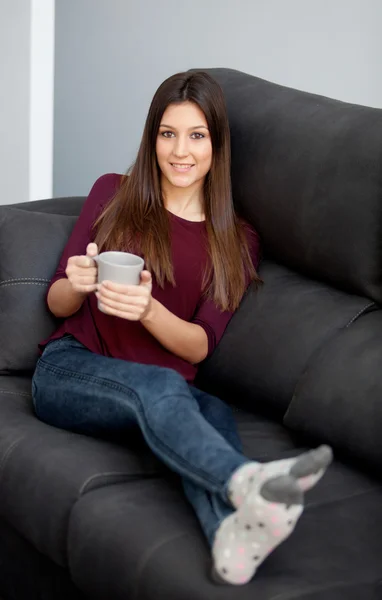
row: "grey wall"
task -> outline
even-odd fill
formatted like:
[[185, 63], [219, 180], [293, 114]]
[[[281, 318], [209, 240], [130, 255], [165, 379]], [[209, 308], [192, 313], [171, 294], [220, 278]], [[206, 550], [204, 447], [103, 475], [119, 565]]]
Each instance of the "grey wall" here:
[[29, 199], [29, 131], [30, 113], [29, 104], [30, 94], [29, 90], [30, 80], [30, 0], [0, 0], [0, 149], [0, 177], [1, 181], [0, 204], [6, 204], [25, 201]]
[[382, 20], [382, 2], [378, 0], [213, 0], [194, 0], [190, 3], [173, 0], [56, 0], [55, 150], [54, 155], [54, 195], [86, 194], [91, 184], [100, 174], [110, 171], [123, 172], [134, 159], [151, 97], [162, 80], [173, 73], [190, 68], [223, 67], [235, 68], [281, 84], [360, 104], [382, 107], [382, 44], [380, 32]]

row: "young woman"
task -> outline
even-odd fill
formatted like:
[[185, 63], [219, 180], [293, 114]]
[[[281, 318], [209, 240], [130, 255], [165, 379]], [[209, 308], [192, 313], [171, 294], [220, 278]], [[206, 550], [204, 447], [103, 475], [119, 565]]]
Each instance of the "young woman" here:
[[[42, 353], [33, 378], [33, 400], [37, 417], [50, 424], [84, 434], [128, 433], [132, 428], [139, 427], [149, 447], [169, 467], [182, 477], [185, 494], [194, 508], [212, 549], [215, 581], [241, 584], [250, 580], [265, 557], [292, 532], [303, 509], [303, 491], [315, 485], [331, 460], [331, 450], [324, 446], [296, 458], [260, 464], [244, 457], [230, 409], [222, 402], [193, 386], [198, 364], [213, 352], [250, 282], [258, 280], [259, 244], [257, 233], [235, 214], [231, 196], [229, 127], [223, 95], [219, 85], [205, 72], [174, 74], [159, 87], [151, 104], [137, 158], [128, 177], [109, 173], [95, 182], [68, 242], [48, 291], [47, 302], [52, 313], [64, 321], [51, 338], [41, 344]], [[128, 286], [107, 282], [97, 286], [95, 254], [109, 249], [130, 251], [143, 257], [146, 266], [138, 286]]]

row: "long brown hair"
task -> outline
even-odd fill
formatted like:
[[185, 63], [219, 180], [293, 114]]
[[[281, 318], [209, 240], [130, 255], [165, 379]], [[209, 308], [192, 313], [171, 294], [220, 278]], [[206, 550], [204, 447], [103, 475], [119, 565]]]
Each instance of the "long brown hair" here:
[[129, 250], [140, 254], [144, 257], [147, 269], [151, 271], [162, 288], [166, 282], [175, 285], [171, 252], [169, 215], [164, 205], [160, 182], [161, 175], [156, 156], [156, 144], [160, 123], [164, 112], [169, 105], [188, 101], [197, 104], [205, 115], [212, 141], [212, 164], [204, 183], [204, 209], [210, 262], [206, 267], [203, 285], [205, 294], [213, 299], [222, 310], [236, 310], [242, 298], [249, 280], [259, 280], [251, 260], [245, 226], [235, 213], [232, 200], [230, 173], [230, 133], [227, 113], [223, 93], [217, 82], [204, 71], [180, 73], [172, 76], [162, 83], [155, 94], [151, 103], [137, 157], [128, 177], [124, 177], [120, 187], [95, 224], [96, 234], [95, 240], [100, 250]]

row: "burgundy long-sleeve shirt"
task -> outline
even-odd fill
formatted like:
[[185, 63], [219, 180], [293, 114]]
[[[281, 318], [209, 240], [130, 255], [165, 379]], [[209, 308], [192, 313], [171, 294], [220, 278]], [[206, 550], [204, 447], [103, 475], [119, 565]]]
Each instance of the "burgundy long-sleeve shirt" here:
[[[222, 336], [233, 313], [228, 311], [222, 312], [211, 300], [202, 298], [202, 283], [204, 268], [208, 259], [206, 228], [204, 222], [190, 222], [170, 213], [172, 255], [176, 288], [167, 282], [162, 290], [153, 276], [152, 296], [160, 302], [170, 311], [183, 320], [200, 325], [205, 330], [208, 340], [208, 354], [212, 353]], [[40, 344], [41, 351], [49, 341], [60, 338], [66, 333], [70, 334], [91, 351], [102, 355], [139, 363], [156, 365], [171, 368], [177, 371], [190, 383], [194, 380], [197, 370], [196, 366], [168, 351], [156, 339], [140, 322], [130, 321], [106, 314], [98, 310], [96, 296], [92, 293], [87, 296], [80, 309], [73, 315], [65, 319], [52, 336]], [[50, 283], [49, 289], [59, 279], [66, 277], [65, 271], [69, 256], [86, 254], [86, 246], [94, 240], [93, 224], [105, 206], [114, 195], [120, 184], [122, 176], [117, 174], [106, 174], [98, 179], [93, 186], [63, 252], [56, 272]], [[259, 239], [254, 229], [250, 228], [248, 236], [253, 264], [256, 269], [259, 261]]]

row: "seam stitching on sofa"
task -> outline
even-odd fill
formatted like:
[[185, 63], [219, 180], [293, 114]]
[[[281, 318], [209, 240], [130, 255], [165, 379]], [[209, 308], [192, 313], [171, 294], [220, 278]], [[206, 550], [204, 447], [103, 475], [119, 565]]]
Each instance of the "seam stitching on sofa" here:
[[34, 277], [20, 277], [18, 278], [13, 278], [5, 280], [1, 282], [0, 281], [0, 285], [2, 285], [13, 282], [22, 282], [26, 281], [39, 282], [49, 282], [50, 280], [46, 278]]
[[23, 438], [21, 437], [20, 437], [11, 444], [11, 445], [5, 453], [0, 463], [0, 476], [1, 478], [2, 473], [7, 462], [9, 457], [13, 451], [19, 444]]
[[[83, 496], [87, 492], [86, 487], [93, 481], [97, 479], [106, 478], [114, 476], [122, 477], [127, 476], [131, 478], [132, 474], [128, 472], [104, 472], [106, 473], [101, 473], [95, 474], [91, 476], [84, 482], [79, 491], [79, 497]], [[105, 487], [101, 485], [100, 487]], [[91, 488], [90, 492], [93, 489]], [[97, 488], [95, 489], [99, 489], [101, 488]]]
[[21, 285], [33, 285], [46, 287], [46, 284], [50, 282], [47, 280], [43, 283], [44, 282], [30, 281], [22, 281], [10, 283], [0, 283], [0, 288], [3, 287], [7, 287]]
[[142, 558], [139, 562], [137, 569], [136, 584], [135, 589], [133, 593], [133, 597], [135, 600], [139, 600], [140, 597], [139, 594], [140, 583], [143, 577], [143, 573], [147, 565], [154, 553], [156, 553], [158, 549], [162, 547], [168, 543], [176, 539], [183, 537], [194, 537], [187, 533], [182, 532], [171, 536], [159, 542], [153, 546], [144, 554]]
[[5, 390], [0, 388], [0, 393], [11, 394], [19, 396], [24, 396], [30, 398], [31, 396], [32, 395], [26, 392], [16, 392], [8, 390]]
[[371, 302], [365, 306], [361, 309], [360, 309], [358, 313], [351, 318], [349, 322], [345, 325], [345, 328], [348, 327], [356, 320], [365, 312], [370, 308], [374, 306], [376, 306], [375, 302]]

